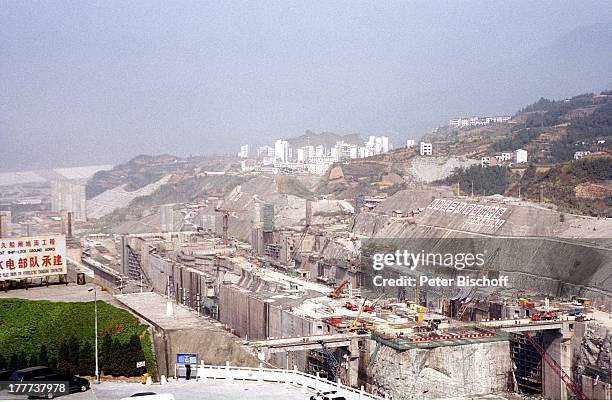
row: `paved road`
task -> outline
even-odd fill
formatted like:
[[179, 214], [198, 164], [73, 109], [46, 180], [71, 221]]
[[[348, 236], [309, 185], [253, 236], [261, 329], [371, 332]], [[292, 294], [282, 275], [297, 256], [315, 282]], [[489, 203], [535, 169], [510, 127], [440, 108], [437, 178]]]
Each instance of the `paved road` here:
[[102, 300], [111, 304], [118, 305], [118, 304], [112, 295], [106, 292], [101, 291], [101, 288], [93, 284], [81, 285], [71, 283], [67, 285], [63, 284], [56, 284], [45, 286], [32, 287], [28, 289], [15, 289], [7, 291], [0, 291], [0, 298], [16, 298], [34, 300], [43, 300], [69, 302], [86, 302], [93, 301], [93, 292], [88, 292], [88, 288], [95, 287], [98, 289], [97, 294], [98, 300]]
[[[258, 385], [254, 382], [236, 382], [232, 385], [220, 380], [209, 380], [204, 383], [181, 380], [163, 385], [156, 384], [148, 386], [132, 382], [104, 382], [100, 384], [93, 384], [91, 389], [82, 393], [76, 393], [56, 398], [62, 400], [116, 400], [127, 397], [138, 392], [154, 392], [158, 394], [173, 394], [175, 399], [184, 400], [228, 400], [233, 399], [256, 400], [298, 400], [309, 399], [312, 393], [304, 394], [301, 389], [293, 386], [285, 386], [284, 384], [266, 383]], [[0, 400], [9, 399], [26, 399], [26, 396], [13, 396], [4, 391], [0, 391]]]

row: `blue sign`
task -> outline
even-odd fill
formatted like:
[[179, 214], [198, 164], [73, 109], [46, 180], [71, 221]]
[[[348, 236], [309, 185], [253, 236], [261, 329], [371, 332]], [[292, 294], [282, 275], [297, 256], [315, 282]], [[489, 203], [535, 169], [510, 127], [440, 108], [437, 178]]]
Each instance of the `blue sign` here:
[[197, 364], [197, 354], [177, 354], [177, 363], [180, 364]]

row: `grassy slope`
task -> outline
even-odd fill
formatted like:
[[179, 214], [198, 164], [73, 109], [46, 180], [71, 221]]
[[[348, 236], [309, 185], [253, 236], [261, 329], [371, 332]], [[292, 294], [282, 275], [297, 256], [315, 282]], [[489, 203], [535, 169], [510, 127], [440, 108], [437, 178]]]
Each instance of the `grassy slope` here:
[[277, 183], [279, 193], [287, 194], [296, 196], [302, 198], [306, 199], [314, 197], [314, 193], [302, 182], [298, 178], [288, 175], [279, 174], [274, 177]]
[[[19, 299], [0, 299], [0, 352], [8, 359], [13, 352], [38, 353], [41, 345], [45, 344], [49, 351], [49, 356], [56, 356], [62, 339], [69, 339], [73, 334], [81, 340], [94, 344], [94, 309], [93, 302], [70, 303], [41, 301], [34, 301]], [[99, 343], [104, 333], [108, 332], [122, 342], [127, 342], [132, 334], [139, 335], [147, 363], [151, 372], [156, 371], [151, 341], [147, 326], [140, 324], [136, 318], [126, 311], [115, 307], [99, 300], [98, 307]]]

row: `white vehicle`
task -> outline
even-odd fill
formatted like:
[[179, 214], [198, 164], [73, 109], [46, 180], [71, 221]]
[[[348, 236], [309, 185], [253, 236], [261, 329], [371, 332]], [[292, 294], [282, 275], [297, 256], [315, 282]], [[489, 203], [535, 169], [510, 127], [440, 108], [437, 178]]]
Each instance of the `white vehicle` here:
[[174, 394], [168, 393], [162, 393], [158, 394], [154, 392], [139, 392], [135, 393], [128, 397], [121, 398], [121, 400], [131, 400], [135, 399], [142, 400], [175, 400]]

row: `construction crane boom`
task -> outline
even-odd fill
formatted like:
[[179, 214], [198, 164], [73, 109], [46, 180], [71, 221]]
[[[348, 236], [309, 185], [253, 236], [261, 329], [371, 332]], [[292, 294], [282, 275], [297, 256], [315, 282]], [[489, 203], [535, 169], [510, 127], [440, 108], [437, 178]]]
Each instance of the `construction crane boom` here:
[[364, 299], [364, 300], [360, 307], [354, 320], [350, 328], [350, 331], [355, 331], [359, 328], [358, 321], [364, 309], [367, 299]]
[[217, 208], [215, 208], [216, 213], [217, 212], [221, 212], [223, 215], [223, 244], [225, 245], [229, 244], [229, 217], [230, 213], [235, 212], [248, 212], [248, 210], [244, 209]]
[[327, 346], [323, 340], [320, 340], [319, 343], [322, 347], [322, 349], [327, 358], [326, 362], [327, 362], [328, 367], [334, 377], [337, 377], [340, 368], [340, 364], [336, 358], [334, 354]]
[[546, 351], [527, 331], [524, 331], [523, 334], [530, 343], [536, 350], [542, 358], [553, 370], [567, 386], [577, 399], [585, 400], [589, 399], [582, 391], [578, 385], [562, 368]]
[[300, 250], [304, 239], [308, 231], [310, 225], [306, 225], [303, 230], [296, 246], [293, 252], [290, 257], [289, 261], [293, 261]]
[[350, 281], [345, 279], [331, 291], [327, 296], [335, 299], [340, 298], [342, 289], [349, 283], [349, 282]]

